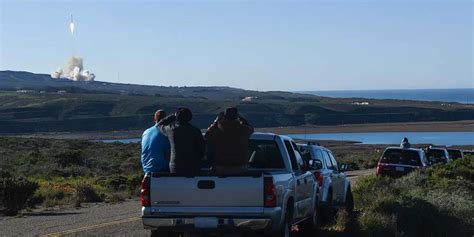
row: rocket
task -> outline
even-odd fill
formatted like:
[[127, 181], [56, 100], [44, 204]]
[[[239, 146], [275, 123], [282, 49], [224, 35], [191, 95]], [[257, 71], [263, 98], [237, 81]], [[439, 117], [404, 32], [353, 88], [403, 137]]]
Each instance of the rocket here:
[[71, 13], [70, 23], [70, 27], [71, 35], [74, 35], [74, 23], [73, 16]]

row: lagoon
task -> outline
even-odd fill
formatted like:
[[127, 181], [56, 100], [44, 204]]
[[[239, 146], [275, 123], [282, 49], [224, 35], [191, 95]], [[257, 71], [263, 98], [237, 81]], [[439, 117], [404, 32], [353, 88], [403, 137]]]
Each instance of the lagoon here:
[[365, 144], [399, 144], [403, 137], [407, 137], [412, 144], [418, 144], [449, 145], [474, 145], [474, 132], [372, 132], [368, 133], [332, 133], [310, 134], [290, 134], [289, 136], [295, 139], [325, 140], [350, 141], [356, 141]]
[[[399, 144], [403, 137], [408, 137], [411, 144], [417, 144], [449, 145], [474, 145], [474, 132], [370, 132], [368, 133], [329, 133], [307, 134], [289, 134], [289, 136], [295, 139], [327, 140], [348, 141], [355, 141], [364, 144]], [[109, 143], [115, 142], [126, 143], [137, 143], [141, 141], [141, 138], [132, 138], [128, 139], [120, 139], [102, 140], [102, 142]]]

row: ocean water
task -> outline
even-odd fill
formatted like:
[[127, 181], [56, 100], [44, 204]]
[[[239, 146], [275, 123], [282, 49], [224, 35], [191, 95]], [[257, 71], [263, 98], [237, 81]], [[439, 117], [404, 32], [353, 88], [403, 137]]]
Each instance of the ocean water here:
[[[310, 134], [290, 134], [289, 136], [295, 139], [327, 140], [350, 141], [355, 141], [360, 142], [363, 144], [399, 144], [403, 137], [408, 137], [410, 142], [413, 144], [418, 144], [449, 145], [474, 145], [474, 132], [372, 132], [368, 133], [332, 133]], [[141, 138], [131, 138], [129, 139], [100, 140], [101, 142], [110, 143], [116, 142], [123, 143], [137, 143], [141, 142]]]
[[449, 146], [454, 145], [474, 145], [474, 132], [371, 132], [369, 133], [332, 133], [310, 134], [295, 134], [287, 135], [295, 139], [305, 139], [324, 140], [355, 141], [360, 142], [363, 144], [400, 144], [403, 137], [407, 137], [412, 144], [422, 144], [445, 145]]
[[338, 91], [305, 91], [305, 93], [328, 97], [351, 98], [387, 99], [410, 100], [431, 101], [452, 102], [456, 102], [466, 104], [474, 104], [474, 88], [467, 88], [465, 89], [431, 89], [409, 90], [362, 90], [354, 91], [356, 90]]

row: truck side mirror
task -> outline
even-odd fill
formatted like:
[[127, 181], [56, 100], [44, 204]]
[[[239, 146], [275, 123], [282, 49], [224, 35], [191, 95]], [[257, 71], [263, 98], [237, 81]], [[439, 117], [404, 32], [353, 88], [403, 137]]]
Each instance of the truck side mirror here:
[[346, 164], [340, 164], [340, 168], [339, 166], [340, 169], [339, 170], [343, 172], [348, 170], [349, 168], [350, 167]]
[[322, 162], [319, 160], [311, 159], [309, 162], [309, 167], [314, 170], [317, 170], [322, 169]]

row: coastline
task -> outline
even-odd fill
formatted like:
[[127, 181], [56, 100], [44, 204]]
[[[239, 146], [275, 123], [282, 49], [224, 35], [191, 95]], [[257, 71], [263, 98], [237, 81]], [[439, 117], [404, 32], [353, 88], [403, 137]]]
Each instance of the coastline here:
[[[381, 123], [359, 124], [352, 124], [328, 126], [307, 126], [285, 127], [256, 128], [255, 131], [260, 132], [269, 132], [279, 134], [290, 134], [345, 133], [372, 132], [474, 132], [474, 120], [467, 120], [463, 121], [435, 122], [421, 122], [399, 123]], [[17, 137], [32, 137], [58, 139], [100, 140], [113, 139], [124, 139], [141, 137], [143, 131], [139, 130], [131, 130], [127, 131], [106, 131], [76, 132], [46, 133], [22, 134], [5, 134], [0, 136]]]

